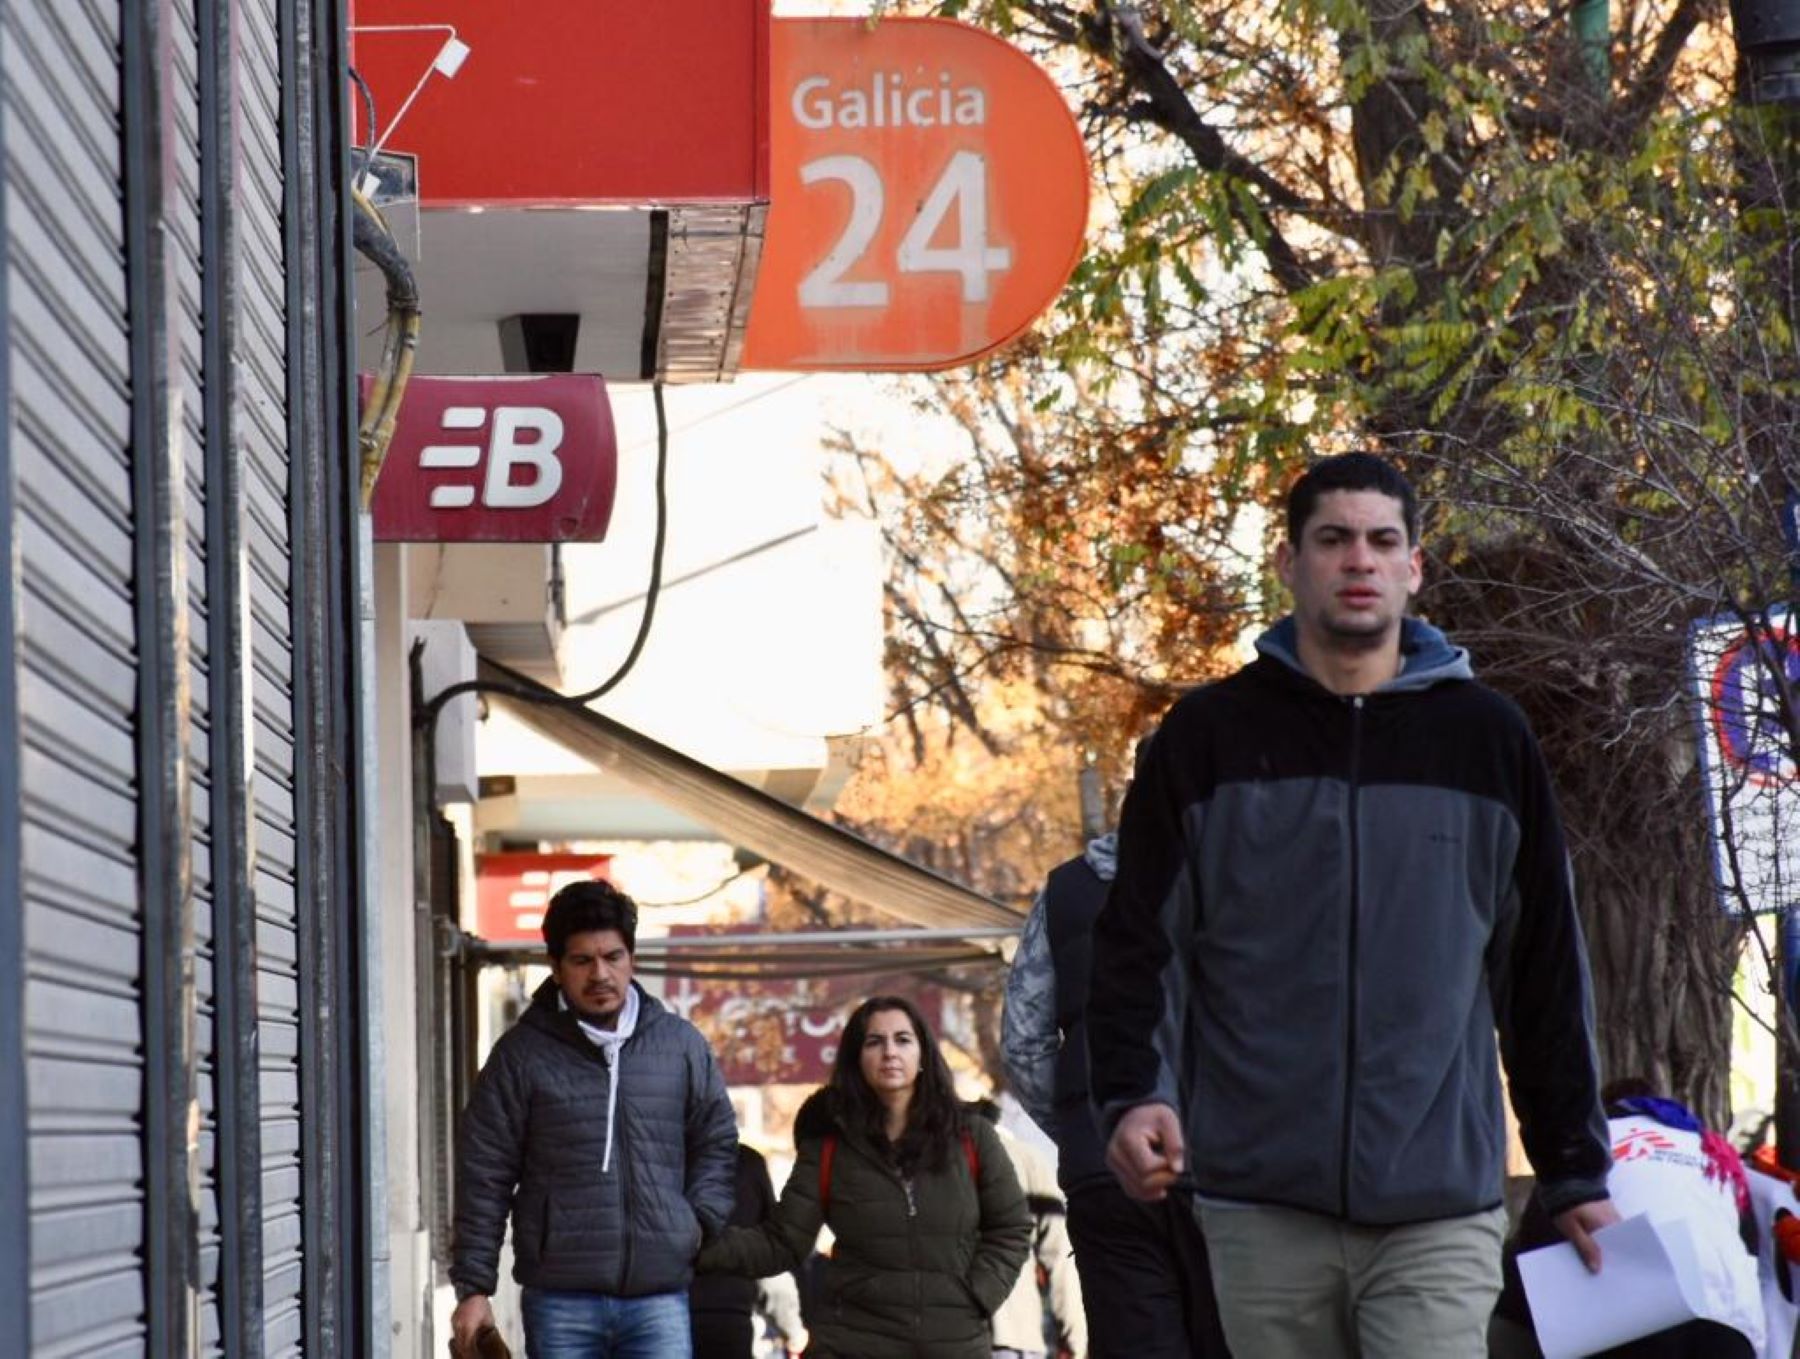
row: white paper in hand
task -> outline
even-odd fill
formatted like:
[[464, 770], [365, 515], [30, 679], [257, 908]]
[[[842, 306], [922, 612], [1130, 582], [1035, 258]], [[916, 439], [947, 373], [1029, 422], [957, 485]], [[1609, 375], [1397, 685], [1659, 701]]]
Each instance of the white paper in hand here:
[[1704, 1316], [1698, 1256], [1688, 1225], [1678, 1220], [1660, 1221], [1643, 1214], [1595, 1232], [1603, 1256], [1601, 1273], [1590, 1275], [1573, 1246], [1563, 1243], [1520, 1254], [1518, 1262], [1538, 1338], [1546, 1359], [1577, 1359]]

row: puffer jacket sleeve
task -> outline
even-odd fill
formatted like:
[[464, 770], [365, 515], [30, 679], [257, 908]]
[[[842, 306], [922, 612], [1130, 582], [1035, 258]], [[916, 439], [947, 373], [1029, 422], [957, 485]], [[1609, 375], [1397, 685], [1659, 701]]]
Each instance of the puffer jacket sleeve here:
[[700, 1274], [733, 1274], [757, 1279], [797, 1269], [811, 1253], [825, 1219], [819, 1196], [821, 1140], [808, 1140], [799, 1144], [796, 1162], [770, 1217], [755, 1226], [730, 1226], [701, 1250], [697, 1267]]
[[1028, 915], [1006, 983], [1002, 1028], [1002, 1058], [1014, 1094], [1040, 1129], [1054, 1136], [1055, 1074], [1062, 1040], [1056, 1021], [1056, 979], [1049, 937], [1047, 896], [1041, 892]]
[[517, 1041], [503, 1038], [480, 1074], [463, 1116], [456, 1158], [456, 1199], [450, 1279], [460, 1293], [493, 1294], [497, 1283], [499, 1253], [512, 1196], [520, 1178], [528, 1130], [529, 1094]]
[[686, 1157], [685, 1194], [701, 1225], [704, 1239], [710, 1239], [722, 1231], [731, 1214], [735, 1193], [737, 1133], [735, 1117], [720, 1070], [704, 1040], [695, 1031], [688, 1049], [688, 1086], [685, 1125]]
[[1032, 1221], [1012, 1160], [990, 1124], [976, 1116], [967, 1121], [976, 1144], [979, 1173], [976, 1187], [980, 1208], [980, 1237], [970, 1265], [968, 1283], [984, 1314], [991, 1317], [1013, 1291], [1031, 1247]]

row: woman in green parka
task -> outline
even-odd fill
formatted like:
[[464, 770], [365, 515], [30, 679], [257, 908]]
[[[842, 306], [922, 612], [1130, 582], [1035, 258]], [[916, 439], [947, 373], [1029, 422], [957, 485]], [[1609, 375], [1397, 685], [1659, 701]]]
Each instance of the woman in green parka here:
[[764, 1277], [799, 1267], [812, 1251], [821, 1225], [829, 1225], [836, 1241], [825, 1271], [824, 1294], [812, 1327], [807, 1359], [989, 1359], [989, 1317], [1015, 1286], [1030, 1245], [1031, 1219], [1008, 1156], [987, 1121], [967, 1113], [955, 1098], [950, 1076], [928, 1027], [914, 1006], [901, 997], [879, 996], [861, 1003], [848, 1020], [829, 1083], [807, 1099], [796, 1119], [797, 1161], [772, 1216], [757, 1226], [730, 1228], [701, 1251], [699, 1271]]

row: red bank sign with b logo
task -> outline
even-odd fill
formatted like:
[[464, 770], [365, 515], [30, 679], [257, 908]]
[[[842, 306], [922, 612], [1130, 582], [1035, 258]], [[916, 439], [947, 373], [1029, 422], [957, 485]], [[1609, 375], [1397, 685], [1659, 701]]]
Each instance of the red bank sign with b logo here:
[[616, 437], [603, 382], [596, 374], [497, 377], [414, 377], [408, 384], [392, 441], [378, 479], [372, 507], [374, 536], [379, 541], [561, 542], [602, 540], [609, 520], [616, 486]]

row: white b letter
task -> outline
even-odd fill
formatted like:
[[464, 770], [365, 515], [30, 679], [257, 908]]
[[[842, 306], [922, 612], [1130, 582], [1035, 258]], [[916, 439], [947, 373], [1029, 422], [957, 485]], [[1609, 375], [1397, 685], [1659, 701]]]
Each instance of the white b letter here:
[[[563, 439], [564, 426], [560, 416], [548, 408], [503, 406], [495, 409], [483, 500], [492, 508], [532, 508], [548, 502], [561, 487], [563, 468], [556, 451]], [[536, 468], [536, 479], [524, 485], [512, 484], [512, 470], [522, 464]], [[538, 437], [534, 442], [520, 443], [516, 435], [523, 430], [536, 430]]]

